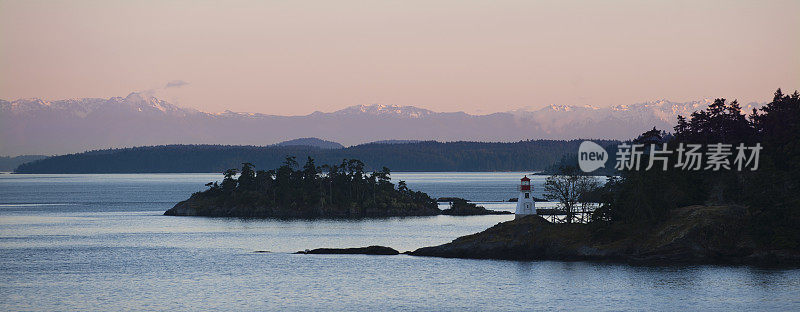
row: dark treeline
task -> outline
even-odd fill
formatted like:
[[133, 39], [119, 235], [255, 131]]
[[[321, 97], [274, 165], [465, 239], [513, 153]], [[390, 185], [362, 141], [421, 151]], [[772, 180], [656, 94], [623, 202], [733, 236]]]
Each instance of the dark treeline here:
[[[618, 175], [618, 172], [615, 168], [615, 157], [614, 153], [617, 149], [619, 141], [601, 141], [593, 140], [593, 142], [597, 143], [605, 149], [608, 153], [604, 166], [593, 171], [590, 175], [597, 176], [607, 176]], [[541, 174], [553, 175], [561, 173], [562, 168], [578, 168], [578, 151], [576, 150], [563, 155], [561, 159], [542, 171]]]
[[207, 184], [208, 190], [196, 193], [188, 200], [180, 203], [165, 213], [167, 215], [191, 215], [237, 217], [266, 217], [293, 218], [340, 217], [345, 218], [364, 217], [413, 216], [436, 215], [440, 213], [436, 201], [424, 193], [409, 190], [404, 181], [400, 181], [396, 187], [390, 180], [390, 171], [386, 167], [368, 174], [365, 171], [365, 164], [359, 160], [351, 159], [342, 160], [339, 164], [318, 166], [310, 156], [301, 168], [294, 157], [288, 157], [281, 166], [272, 170], [258, 170], [250, 163], [243, 163], [241, 170], [232, 169], [226, 170], [221, 183], [214, 182]]
[[[670, 155], [668, 171], [663, 171], [659, 163], [658, 169], [644, 170], [650, 156], [646, 154], [642, 157], [643, 168], [638, 171], [622, 171], [619, 178], [613, 178], [605, 185], [604, 206], [596, 212], [594, 218], [599, 230], [611, 233], [614, 228], [626, 233], [636, 229], [646, 230], [669, 216], [675, 208], [692, 205], [732, 205], [746, 207], [748, 224], [742, 230], [755, 239], [763, 249], [800, 249], [800, 94], [796, 91], [790, 95], [784, 95], [779, 88], [771, 102], [759, 110], [744, 113], [736, 101], [729, 102], [724, 99], [718, 99], [705, 110], [693, 113], [688, 119], [679, 115], [674, 135], [665, 136], [657, 130], [649, 131], [632, 142], [646, 144], [646, 151], [654, 143], [659, 151], [663, 143], [667, 143], [669, 150], [676, 151], [680, 144], [703, 144], [703, 152], [707, 152], [707, 144], [731, 144], [730, 170], [707, 170], [704, 156], [701, 170], [689, 170], [674, 166], [678, 161], [676, 152]], [[741, 143], [749, 146], [762, 145], [757, 171], [750, 170], [752, 165], [740, 171], [734, 163], [737, 152], [736, 147]]]
[[[322, 149], [305, 146], [270, 146], [174, 145], [102, 150], [53, 157], [21, 165], [16, 169], [17, 173], [169, 173], [192, 172], [221, 172], [229, 168], [238, 168], [242, 162], [249, 162], [260, 168], [274, 168], [280, 166], [287, 156], [292, 155], [302, 159], [312, 157], [320, 163], [337, 163], [343, 159], [362, 159], [366, 171], [380, 170], [384, 166], [397, 171], [503, 171], [544, 170], [561, 159], [564, 154], [576, 152], [581, 140], [532, 140], [511, 143], [455, 142], [444, 143], [432, 141], [398, 144], [364, 144], [342, 149]], [[595, 141], [604, 145], [613, 144], [617, 141], [602, 141]]]

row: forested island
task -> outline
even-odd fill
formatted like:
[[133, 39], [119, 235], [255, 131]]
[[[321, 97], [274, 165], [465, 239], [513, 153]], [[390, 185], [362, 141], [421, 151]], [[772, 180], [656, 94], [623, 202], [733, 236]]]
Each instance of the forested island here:
[[[575, 153], [582, 140], [527, 140], [512, 143], [490, 142], [479, 142], [393, 141], [369, 143], [343, 148], [323, 148], [316, 146], [290, 145], [255, 146], [207, 145], [169, 145], [100, 150], [52, 157], [23, 164], [16, 169], [15, 173], [197, 173], [218, 172], [237, 167], [243, 162], [249, 162], [259, 168], [274, 168], [280, 166], [287, 155], [293, 155], [302, 160], [312, 156], [318, 163], [337, 163], [342, 159], [360, 159], [364, 164], [364, 170], [375, 171], [385, 166], [397, 171], [535, 171], [549, 168], [569, 153]], [[620, 142], [612, 140], [595, 140], [603, 146], [615, 146]]]
[[[712, 145], [729, 143], [732, 148], [727, 170], [710, 170], [704, 164], [699, 170], [690, 170], [673, 164], [680, 164], [677, 153], [669, 154], [667, 169], [657, 168], [652, 170], [623, 170], [598, 190], [601, 205], [592, 215], [589, 223], [554, 224], [534, 215], [498, 224], [482, 232], [462, 237], [446, 244], [418, 249], [411, 255], [468, 258], [518, 259], [602, 260], [670, 264], [678, 262], [691, 263], [712, 263], [800, 265], [800, 93], [783, 94], [779, 88], [768, 105], [748, 113], [742, 112], [737, 102], [718, 99], [706, 109], [695, 112], [688, 119], [679, 115], [674, 134], [664, 135], [662, 131], [654, 130], [646, 132], [630, 143], [657, 146], [660, 151], [664, 146], [673, 151], [689, 144]], [[737, 146], [758, 146], [762, 148], [757, 167], [749, 166], [740, 171], [733, 162]], [[645, 152], [640, 160], [646, 164], [654, 155]]]
[[399, 181], [396, 187], [390, 180], [390, 170], [386, 167], [368, 174], [362, 161], [354, 159], [344, 159], [340, 164], [317, 166], [313, 158], [308, 157], [306, 163], [300, 168], [294, 156], [286, 158], [281, 166], [273, 170], [256, 170], [251, 163], [243, 163], [241, 170], [231, 169], [227, 170], [221, 183], [214, 182], [207, 184], [209, 189], [194, 194], [187, 200], [181, 202], [164, 213], [166, 215], [259, 218], [349, 218], [438, 215], [442, 213], [435, 199], [422, 192], [410, 190], [404, 181]]

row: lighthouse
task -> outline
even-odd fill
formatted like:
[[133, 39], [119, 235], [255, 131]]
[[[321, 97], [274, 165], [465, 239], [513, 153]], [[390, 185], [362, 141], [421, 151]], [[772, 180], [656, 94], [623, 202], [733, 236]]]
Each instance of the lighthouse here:
[[521, 179], [521, 183], [519, 187], [520, 194], [517, 203], [515, 214], [515, 218], [523, 217], [523, 216], [536, 214], [535, 203], [531, 194], [532, 188], [531, 190], [530, 178], [525, 176]]

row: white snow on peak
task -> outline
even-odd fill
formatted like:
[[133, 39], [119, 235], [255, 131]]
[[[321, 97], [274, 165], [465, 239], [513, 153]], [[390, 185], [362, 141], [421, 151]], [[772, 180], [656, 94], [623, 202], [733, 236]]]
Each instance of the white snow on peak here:
[[38, 98], [26, 99], [20, 99], [9, 102], [3, 101], [2, 111], [14, 114], [33, 114], [43, 112], [48, 112], [74, 116], [82, 118], [95, 114], [107, 114], [113, 112], [121, 113], [132, 112], [132, 113], [181, 116], [187, 116], [191, 114], [206, 114], [190, 108], [182, 108], [154, 97], [137, 92], [133, 92], [125, 97], [99, 98], [78, 98], [50, 101], [43, 100]]
[[391, 104], [392, 105], [382, 104], [375, 104], [371, 105], [361, 105], [351, 106], [331, 113], [337, 115], [362, 114], [402, 117], [409, 118], [421, 118], [433, 114], [433, 112], [429, 110], [410, 106], [402, 106]]
[[612, 106], [611, 109], [615, 111], [625, 111], [629, 109], [630, 107], [627, 105], [622, 104], [620, 105]]
[[150, 101], [150, 102], [152, 106], [153, 107], [159, 110], [159, 111], [166, 112], [166, 109], [162, 106], [160, 102], [156, 101]]
[[566, 112], [574, 110], [572, 109], [574, 108], [568, 105], [558, 105], [552, 104], [549, 106], [551, 110], [556, 111], [562, 111]]

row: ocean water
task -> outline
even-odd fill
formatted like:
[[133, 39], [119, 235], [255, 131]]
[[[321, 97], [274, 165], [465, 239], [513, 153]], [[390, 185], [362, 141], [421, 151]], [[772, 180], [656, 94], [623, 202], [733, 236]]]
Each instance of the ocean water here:
[[[406, 256], [329, 255], [295, 255], [294, 251], [323, 247], [352, 247], [382, 244], [403, 251], [449, 242], [459, 236], [477, 232], [514, 217], [509, 215], [416, 217], [350, 221], [342, 220], [291, 221], [162, 216], [163, 211], [202, 188], [204, 183], [219, 179], [217, 174], [23, 175], [0, 174], [0, 310], [84, 310], [364, 310], [726, 310], [800, 310], [800, 270], [718, 266], [644, 266], [587, 262], [532, 261], [528, 262], [429, 258]], [[513, 210], [515, 204], [498, 201], [516, 196], [515, 187], [523, 173], [393, 173], [393, 179], [407, 181], [410, 188], [424, 191], [433, 196], [456, 196], [478, 201], [490, 209]], [[534, 176], [534, 193], [539, 197], [544, 178]]]

